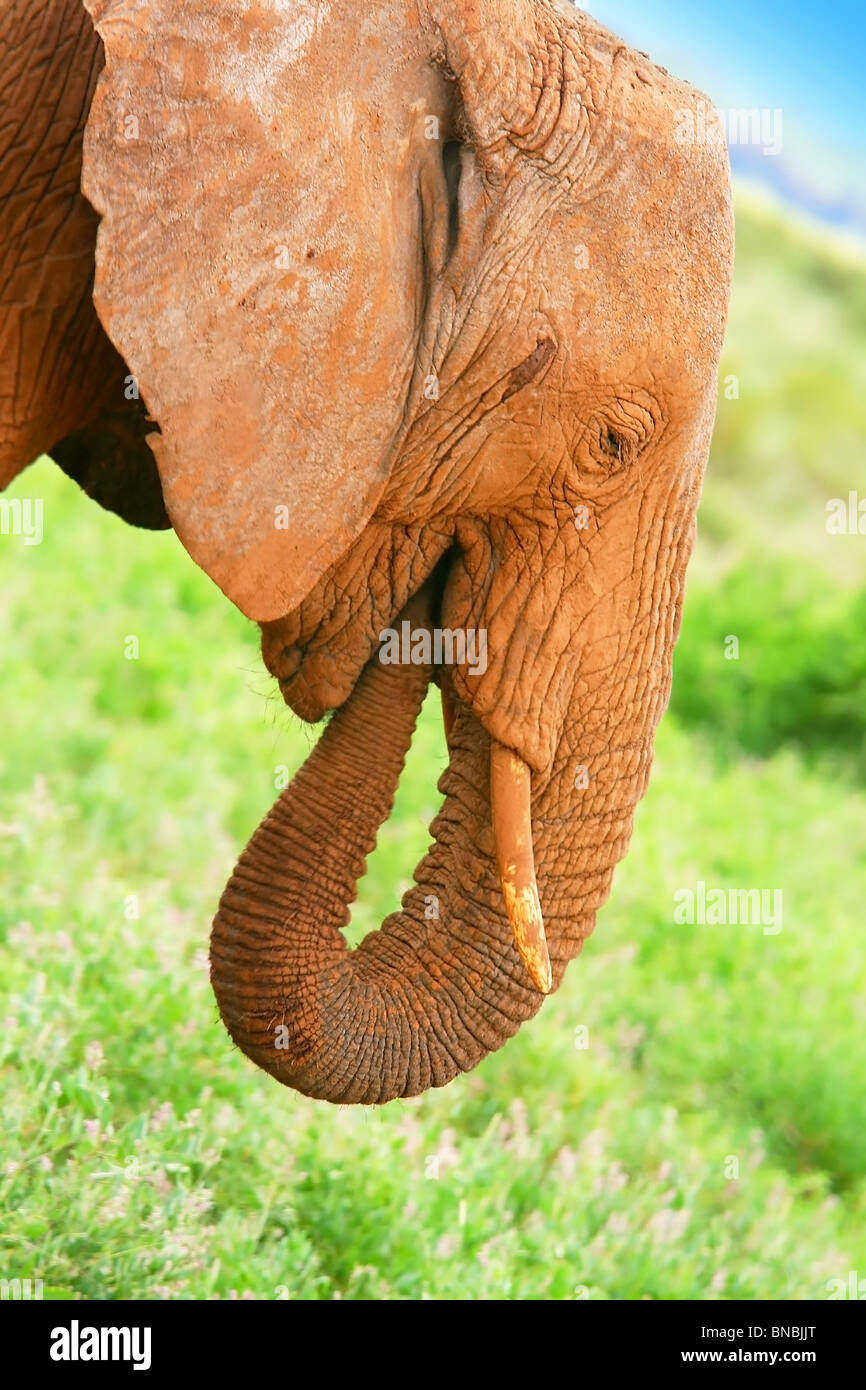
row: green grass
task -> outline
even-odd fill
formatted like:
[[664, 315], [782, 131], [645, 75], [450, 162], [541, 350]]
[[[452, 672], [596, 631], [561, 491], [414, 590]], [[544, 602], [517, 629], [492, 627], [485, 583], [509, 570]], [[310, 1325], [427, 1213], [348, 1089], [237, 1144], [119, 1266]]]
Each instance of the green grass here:
[[[0, 833], [3, 1133], [0, 1137], [0, 1277], [42, 1277], [48, 1295], [88, 1298], [826, 1299], [828, 1279], [866, 1273], [866, 970], [861, 907], [866, 897], [866, 797], [862, 784], [863, 597], [866, 539], [827, 538], [821, 498], [847, 489], [845, 462], [815, 450], [822, 396], [790, 394], [791, 363], [771, 306], [785, 297], [810, 315], [812, 364], [838, 353], [845, 420], [827, 422], [839, 442], [859, 424], [864, 284], [796, 240], [775, 258], [780, 232], [747, 213], [741, 220], [740, 290], [731, 330], [745, 391], [722, 425], [678, 657], [678, 684], [632, 844], [594, 935], [558, 993], [504, 1050], [446, 1089], [378, 1110], [337, 1109], [298, 1098], [262, 1076], [231, 1045], [218, 1019], [205, 968], [209, 922], [237, 852], [274, 797], [277, 768], [301, 762], [314, 737], [285, 711], [260, 663], [256, 634], [186, 557], [174, 537], [137, 534], [92, 506], [45, 460], [19, 478], [13, 493], [47, 499], [43, 545], [0, 537], [2, 712]], [[426, 842], [444, 751], [435, 700], [427, 701], [393, 818], [383, 831], [350, 930], [355, 940], [396, 905]], [[784, 929], [675, 925], [673, 894], [702, 878], [711, 886], [782, 888]], [[761, 546], [761, 520], [790, 447], [789, 496]], [[741, 637], [740, 662], [725, 662], [718, 643], [730, 632]], [[758, 401], [776, 419], [753, 433]], [[139, 660], [123, 656], [129, 635], [139, 638]]]

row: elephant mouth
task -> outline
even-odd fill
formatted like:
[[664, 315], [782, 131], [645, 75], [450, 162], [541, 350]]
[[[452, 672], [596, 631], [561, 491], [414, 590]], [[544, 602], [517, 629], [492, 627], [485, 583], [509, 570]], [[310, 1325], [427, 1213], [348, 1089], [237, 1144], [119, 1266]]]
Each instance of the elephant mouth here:
[[[335, 635], [331, 623], [323, 623], [317, 615], [306, 632], [302, 629], [291, 644], [282, 646], [276, 658], [264, 652], [266, 664], [276, 678], [284, 701], [299, 717], [310, 723], [316, 723], [351, 700], [363, 672], [370, 664], [380, 660], [382, 648], [381, 632], [400, 630], [412, 598], [392, 607], [387, 618], [377, 625], [377, 633], [359, 632], [360, 622], [352, 615], [342, 633]], [[450, 562], [446, 555], [436, 566], [416, 591], [416, 596], [423, 594], [429, 631], [440, 626], [442, 597]], [[351, 645], [352, 655], [346, 653], [346, 645]]]
[[[391, 578], [392, 589], [378, 602], [371, 601], [363, 583], [360, 591], [352, 591], [350, 578], [332, 570], [307, 599], [283, 619], [261, 624], [263, 661], [279, 686], [283, 700], [297, 716], [314, 725], [349, 701], [366, 666], [379, 658], [382, 631], [393, 631], [403, 621], [402, 612], [414, 594], [423, 590], [428, 596], [433, 628], [439, 628], [443, 595], [457, 552], [452, 536], [442, 535], [426, 562], [416, 553], [411, 560], [411, 580]], [[384, 568], [392, 566], [394, 557], [387, 557]], [[378, 568], [383, 569], [382, 560], [377, 557]]]
[[[356, 704], [374, 712], [355, 724], [363, 732], [351, 754], [359, 763], [372, 756], [385, 737], [384, 723], [390, 718], [389, 701], [402, 701], [401, 717], [413, 728], [431, 682], [439, 686], [449, 761], [457, 755], [451, 738], [459, 715], [480, 723], [466, 704], [455, 694], [449, 664], [435, 655], [442, 649], [441, 603], [450, 563], [445, 555], [419, 589], [392, 618], [388, 630], [398, 639], [389, 643], [377, 641], [357, 672], [349, 692], [334, 708], [335, 716], [351, 726]], [[490, 750], [489, 771], [489, 804], [496, 863], [506, 913], [515, 945], [535, 987], [544, 995], [552, 989], [552, 973], [535, 872], [531, 817], [531, 770], [520, 755], [488, 734]], [[292, 654], [294, 670], [283, 670], [277, 680], [286, 703], [293, 708], [307, 703], [312, 693], [320, 706], [326, 692], [304, 690], [304, 650], [298, 647]], [[390, 791], [389, 812], [402, 768], [397, 766]], [[407, 666], [406, 679], [395, 679], [394, 666]], [[388, 686], [388, 699], [371, 699], [371, 694]], [[319, 741], [325, 747], [327, 729]], [[378, 720], [384, 727], [370, 727]]]

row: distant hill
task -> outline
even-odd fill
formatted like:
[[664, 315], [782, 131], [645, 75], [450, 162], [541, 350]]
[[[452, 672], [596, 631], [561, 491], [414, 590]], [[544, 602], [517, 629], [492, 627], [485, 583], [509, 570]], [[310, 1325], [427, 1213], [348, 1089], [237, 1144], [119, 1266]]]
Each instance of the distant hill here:
[[756, 182], [775, 193], [789, 207], [806, 213], [827, 224], [849, 232], [863, 240], [866, 247], [866, 208], [852, 191], [844, 196], [831, 197], [823, 194], [811, 183], [804, 178], [783, 158], [767, 158], [760, 147], [752, 145], [733, 145], [729, 148], [732, 170], [735, 178]]

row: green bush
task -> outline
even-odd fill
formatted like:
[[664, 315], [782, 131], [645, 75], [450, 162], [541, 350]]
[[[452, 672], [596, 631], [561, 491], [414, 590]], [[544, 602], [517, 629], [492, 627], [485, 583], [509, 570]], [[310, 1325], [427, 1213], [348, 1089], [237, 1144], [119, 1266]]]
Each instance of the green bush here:
[[831, 584], [820, 569], [752, 558], [742, 562], [713, 588], [697, 586], [690, 590], [681, 639], [675, 653], [672, 711], [686, 724], [706, 728], [724, 751], [766, 755], [789, 743], [811, 754], [830, 754], [853, 774], [866, 772], [866, 589], [852, 594]]

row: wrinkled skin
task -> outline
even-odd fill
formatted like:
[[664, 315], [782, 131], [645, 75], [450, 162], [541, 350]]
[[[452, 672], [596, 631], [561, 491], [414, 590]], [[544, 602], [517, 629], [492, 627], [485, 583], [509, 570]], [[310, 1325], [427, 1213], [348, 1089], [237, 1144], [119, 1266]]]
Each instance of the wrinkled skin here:
[[80, 0], [0, 0], [0, 415], [0, 489], [43, 452], [48, 452], [94, 498], [132, 523], [156, 528], [168, 526], [155, 462], [145, 439], [150, 426], [142, 402], [126, 400], [128, 369], [101, 327], [92, 300], [97, 218], [80, 191], [82, 141], [85, 123], [102, 59], [102, 49]]
[[[712, 419], [733, 249], [725, 149], [676, 143], [676, 112], [702, 99], [567, 4], [544, 0], [387, 0], [374, 7], [156, 0], [87, 0], [106, 45], [107, 65], [89, 125], [83, 186], [102, 216], [95, 299], [111, 337], [138, 377], [162, 434], [153, 441], [169, 512], [188, 550], [262, 631], [264, 659], [292, 709], [310, 721], [337, 710], [311, 757], [250, 842], [224, 894], [212, 934], [212, 979], [226, 1027], [246, 1053], [283, 1083], [328, 1101], [377, 1103], [444, 1084], [504, 1043], [542, 1004], [504, 905], [499, 834], [512, 802], [490, 803], [493, 768], [529, 769], [535, 865], [554, 989], [593, 927], [648, 778], [654, 729], [665, 705]], [[433, 842], [400, 909], [351, 953], [341, 935], [365, 860], [390, 804], [419, 706], [431, 678], [443, 687], [450, 755]], [[381, 665], [378, 633], [407, 616], [415, 627], [481, 628], [488, 632], [488, 668]], [[119, 134], [126, 111], [142, 113], [140, 140]]]

